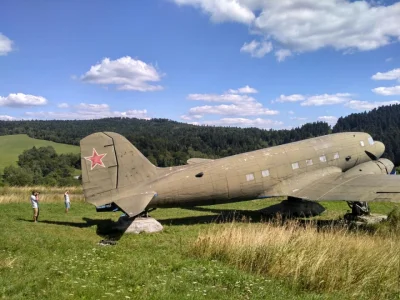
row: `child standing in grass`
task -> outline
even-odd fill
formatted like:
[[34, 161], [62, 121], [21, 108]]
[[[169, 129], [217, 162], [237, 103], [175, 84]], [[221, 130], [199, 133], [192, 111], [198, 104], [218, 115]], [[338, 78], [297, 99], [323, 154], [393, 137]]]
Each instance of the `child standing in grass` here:
[[68, 212], [70, 208], [70, 204], [69, 191], [67, 191], [64, 193], [65, 207], [65, 213], [69, 213]]

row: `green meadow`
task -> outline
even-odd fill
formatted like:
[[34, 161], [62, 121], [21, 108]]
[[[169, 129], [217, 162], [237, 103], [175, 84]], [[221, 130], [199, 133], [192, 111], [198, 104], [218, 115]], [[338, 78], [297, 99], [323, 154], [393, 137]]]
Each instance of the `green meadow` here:
[[51, 146], [55, 149], [58, 154], [73, 153], [79, 153], [79, 147], [71, 145], [64, 144], [43, 140], [31, 138], [24, 134], [17, 135], [0, 136], [0, 173], [6, 167], [12, 164], [16, 164], [18, 160], [18, 156], [25, 150], [31, 149], [33, 147], [40, 147]]
[[[71, 195], [72, 209], [65, 215], [61, 190], [40, 189], [44, 200], [41, 204], [39, 222], [34, 224], [31, 220], [32, 212], [28, 199], [29, 189], [22, 190], [19, 194], [13, 189], [4, 190], [0, 194], [0, 198], [10, 193], [18, 194], [18, 200], [10, 196], [7, 201], [0, 201], [0, 225], [2, 229], [0, 233], [0, 296], [4, 299], [340, 299], [348, 299], [355, 298], [350, 293], [337, 290], [328, 291], [308, 290], [291, 284], [290, 277], [270, 276], [264, 272], [255, 271], [232, 264], [222, 252], [219, 256], [201, 255], [199, 248], [199, 239], [210, 234], [210, 230], [215, 231], [244, 226], [262, 226], [260, 214], [257, 210], [279, 202], [275, 200], [258, 200], [229, 204], [184, 209], [176, 208], [155, 210], [151, 215], [162, 223], [164, 230], [158, 233], [148, 234], [121, 234], [110, 229], [121, 213], [96, 213], [93, 206], [83, 202], [78, 190]], [[347, 206], [345, 202], [325, 203], [326, 210], [319, 219], [329, 219], [336, 218], [346, 212]], [[371, 205], [374, 212], [388, 213], [395, 206], [385, 203]], [[116, 245], [101, 246], [97, 243], [103, 239], [113, 239], [117, 241]]]

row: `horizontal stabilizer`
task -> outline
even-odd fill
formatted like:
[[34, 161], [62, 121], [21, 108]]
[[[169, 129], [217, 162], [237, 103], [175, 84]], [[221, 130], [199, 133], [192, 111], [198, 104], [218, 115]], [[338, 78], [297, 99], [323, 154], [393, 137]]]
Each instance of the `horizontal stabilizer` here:
[[147, 206], [156, 194], [156, 193], [152, 191], [150, 192], [146, 192], [134, 195], [130, 195], [115, 202], [116, 205], [127, 214], [130, 216], [128, 217], [133, 217], [138, 215], [144, 211]]

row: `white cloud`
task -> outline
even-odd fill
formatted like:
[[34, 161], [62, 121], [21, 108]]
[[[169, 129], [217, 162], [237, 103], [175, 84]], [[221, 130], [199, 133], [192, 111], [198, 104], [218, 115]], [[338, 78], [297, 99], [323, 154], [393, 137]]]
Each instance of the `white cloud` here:
[[291, 110], [292, 111], [288, 111], [288, 114], [293, 115], [295, 114], [295, 112]]
[[4, 121], [8, 121], [17, 120], [17, 118], [11, 116], [5, 115], [0, 115], [0, 120]]
[[281, 49], [277, 51], [275, 51], [275, 55], [277, 58], [278, 62], [282, 62], [283, 61], [288, 57], [292, 55], [292, 52], [290, 50], [286, 49]]
[[[254, 98], [248, 95], [244, 95], [244, 93], [255, 93], [258, 91], [246, 85], [245, 87], [237, 89], [229, 89], [228, 92], [220, 95], [216, 94], [189, 94], [187, 98], [190, 100], [211, 102], [228, 103], [228, 104], [198, 106], [190, 108], [188, 114], [180, 116], [182, 120], [189, 121], [202, 118], [206, 115], [238, 116], [250, 116], [273, 115], [279, 114], [279, 111], [275, 110], [271, 110], [263, 106], [263, 104], [259, 102]], [[201, 124], [198, 122], [192, 122], [192, 124]], [[226, 118], [227, 120], [233, 118]]]
[[8, 38], [8, 37], [4, 35], [0, 32], [0, 56], [2, 56], [6, 55], [13, 50], [13, 41]]
[[199, 7], [210, 16], [213, 21], [230, 21], [244, 23], [250, 25], [251, 32], [264, 35], [264, 37], [275, 41], [286, 49], [297, 52], [313, 51], [327, 47], [331, 47], [337, 50], [346, 51], [358, 50], [363, 51], [376, 49], [396, 41], [400, 36], [400, 2], [385, 6], [376, 1], [374, 5], [366, 1], [332, 0], [317, 1], [313, 0], [223, 0], [173, 0], [179, 4], [184, 4]]
[[249, 53], [252, 57], [261, 58], [265, 56], [268, 53], [272, 51], [273, 47], [271, 42], [262, 41], [261, 43], [255, 40], [254, 40], [249, 43], [243, 43], [245, 44], [241, 47], [240, 52], [245, 52]]
[[305, 100], [305, 96], [304, 96], [300, 94], [295, 94], [289, 95], [287, 96], [282, 94], [282, 95], [278, 96], [280, 97], [276, 99], [275, 102], [294, 102], [301, 101]]
[[372, 78], [374, 80], [400, 80], [400, 68], [399, 68], [383, 73], [379, 72], [373, 75]]
[[304, 121], [308, 119], [309, 118], [303, 117], [290, 117], [291, 121], [292, 120]]
[[307, 100], [301, 103], [301, 106], [314, 106], [331, 105], [343, 103], [352, 100], [350, 97], [352, 95], [348, 93], [338, 93], [336, 94], [329, 94], [315, 95], [307, 98]]
[[69, 106], [69, 104], [65, 103], [61, 103], [57, 105], [59, 108], [68, 108]]
[[190, 121], [194, 119], [200, 119], [204, 116], [200, 115], [181, 115], [180, 117], [181, 119], [186, 121]]
[[224, 126], [247, 127], [252, 127], [267, 128], [265, 129], [280, 127], [283, 125], [283, 122], [279, 121], [272, 120], [259, 118], [254, 119], [240, 118], [223, 118], [219, 120], [215, 120], [205, 121], [201, 123], [197, 122], [194, 122], [194, 124], [199, 125], [205, 125]]
[[26, 94], [21, 93], [18, 93], [14, 94], [9, 94], [8, 96], [4, 97], [0, 97], [0, 106], [17, 107], [39, 106], [47, 104], [47, 99], [41, 96], [37, 96]]
[[108, 104], [97, 104], [79, 103], [81, 104], [72, 107], [70, 111], [66, 112], [54, 112], [50, 111], [30, 112], [26, 112], [25, 115], [32, 118], [37, 119], [63, 119], [67, 120], [76, 119], [95, 119], [115, 117], [135, 118], [144, 119], [150, 119], [147, 113], [147, 109], [141, 110], [129, 110], [121, 112], [119, 111], [111, 111], [111, 110]]
[[258, 93], [258, 91], [257, 90], [253, 88], [248, 85], [245, 86], [236, 90], [234, 89], [230, 89], [229, 88], [228, 93], [233, 94], [247, 94]]
[[383, 106], [396, 104], [400, 104], [400, 101], [392, 101], [376, 102], [360, 101], [356, 100], [352, 100], [345, 104], [345, 106], [350, 108], [352, 109], [365, 111], [366, 110], [371, 110], [380, 106]]
[[187, 99], [192, 100], [200, 101], [215, 102], [229, 102], [233, 103], [242, 102], [248, 102], [255, 101], [255, 99], [247, 95], [229, 94], [223, 94], [219, 95], [215, 94], [189, 94], [187, 98]]
[[321, 116], [317, 118], [319, 119], [317, 120], [325, 122], [332, 126], [334, 126], [337, 122], [338, 118], [334, 116]]
[[174, 0], [177, 4], [182, 5], [192, 5], [199, 8], [206, 13], [211, 14], [211, 21], [217, 22], [232, 21], [247, 24], [251, 23], [255, 17], [253, 12], [243, 4], [239, 1], [235, 0], [219, 0], [215, 1], [211, 0]]
[[81, 103], [75, 107], [79, 110], [95, 112], [100, 112], [109, 111], [109, 109], [110, 109], [108, 104], [93, 104]]
[[390, 57], [386, 59], [385, 58], [385, 62], [389, 62], [393, 60], [393, 59], [394, 58]]
[[163, 87], [159, 85], [153, 85], [152, 83], [160, 81], [162, 76], [157, 70], [156, 68], [140, 60], [135, 60], [129, 56], [125, 56], [115, 60], [110, 60], [109, 58], [105, 58], [99, 63], [91, 67], [90, 70], [80, 77], [82, 81], [95, 84], [108, 85], [116, 85], [118, 90], [132, 90], [144, 92], [149, 91], [154, 91], [163, 89]]
[[380, 87], [372, 89], [373, 92], [377, 94], [388, 96], [395, 95], [400, 95], [400, 84], [399, 86], [387, 87]]
[[280, 113], [275, 110], [269, 110], [268, 108], [264, 108], [262, 104], [258, 102], [243, 102], [245, 103], [236, 104], [211, 106], [207, 105], [190, 108], [189, 113], [195, 115], [213, 114], [222, 115], [248, 116], [265, 115], [276, 115]]

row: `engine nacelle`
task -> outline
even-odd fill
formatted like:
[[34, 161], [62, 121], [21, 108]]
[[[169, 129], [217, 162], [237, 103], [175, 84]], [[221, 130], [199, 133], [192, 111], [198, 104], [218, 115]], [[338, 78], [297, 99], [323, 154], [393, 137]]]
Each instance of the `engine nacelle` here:
[[360, 164], [352, 168], [345, 172], [345, 177], [349, 176], [349, 177], [362, 174], [390, 174], [394, 168], [394, 165], [390, 160], [382, 158], [380, 159], [375, 161], [371, 161]]

